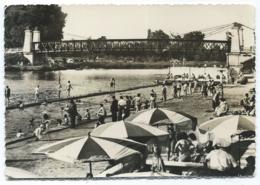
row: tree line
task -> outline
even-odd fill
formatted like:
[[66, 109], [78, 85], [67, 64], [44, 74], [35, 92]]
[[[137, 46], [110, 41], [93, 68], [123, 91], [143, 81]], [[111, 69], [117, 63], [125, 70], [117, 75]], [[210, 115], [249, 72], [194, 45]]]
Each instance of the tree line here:
[[62, 30], [65, 25], [65, 19], [67, 15], [62, 11], [60, 6], [56, 5], [12, 5], [5, 8], [5, 18], [4, 22], [5, 32], [4, 36], [5, 42], [5, 48], [14, 48], [23, 46], [24, 35], [24, 31], [27, 27], [33, 30], [36, 26], [41, 33], [41, 41], [60, 41], [63, 37], [63, 32]]

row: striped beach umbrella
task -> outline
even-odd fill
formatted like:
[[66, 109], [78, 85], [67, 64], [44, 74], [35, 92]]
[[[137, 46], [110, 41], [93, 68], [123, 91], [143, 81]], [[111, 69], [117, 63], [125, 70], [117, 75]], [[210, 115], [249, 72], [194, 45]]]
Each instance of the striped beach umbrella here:
[[130, 117], [129, 121], [134, 122], [132, 123], [151, 125], [153, 126], [158, 125], [175, 125], [178, 129], [183, 130], [188, 130], [195, 129], [197, 124], [197, 119], [194, 117], [188, 114], [180, 112], [171, 111], [166, 109], [158, 108], [152, 108], [154, 109], [149, 109], [141, 112], [132, 117], [132, 120]]
[[231, 135], [235, 133], [239, 130], [250, 130], [254, 131], [255, 129], [255, 117], [242, 115], [227, 115], [229, 116], [225, 116], [213, 119], [205, 122], [200, 125], [199, 128], [201, 130], [213, 132], [218, 133], [222, 135], [226, 134]]
[[218, 142], [222, 141], [222, 146], [227, 146], [231, 144], [231, 138], [233, 135], [243, 131], [255, 131], [255, 117], [248, 116], [242, 115], [227, 115], [229, 116], [225, 116], [213, 119], [205, 122], [200, 125], [198, 129], [208, 132], [210, 136], [209, 139]]
[[168, 132], [159, 129], [148, 125], [136, 124], [125, 121], [117, 121], [119, 122], [115, 122], [107, 123], [98, 127], [92, 131], [91, 135], [96, 137], [105, 138], [127, 138], [135, 140], [141, 142], [146, 142], [150, 140], [151, 139], [157, 139], [160, 141], [166, 140], [168, 136]]
[[[87, 137], [78, 138], [69, 144], [67, 139], [63, 143], [60, 141], [49, 145], [51, 149], [49, 152], [46, 152], [47, 148], [46, 146], [43, 153], [52, 158], [66, 162], [72, 163], [83, 162], [95, 162], [109, 160], [118, 160], [128, 156], [136, 154], [140, 154], [140, 151], [134, 149], [129, 147], [135, 145], [137, 149], [138, 147], [143, 148], [147, 146], [144, 144], [129, 140], [128, 139], [116, 140], [113, 141], [89, 136], [85, 136]], [[55, 144], [57, 150], [50, 152], [54, 148]], [[37, 152], [40, 153], [40, 151]]]

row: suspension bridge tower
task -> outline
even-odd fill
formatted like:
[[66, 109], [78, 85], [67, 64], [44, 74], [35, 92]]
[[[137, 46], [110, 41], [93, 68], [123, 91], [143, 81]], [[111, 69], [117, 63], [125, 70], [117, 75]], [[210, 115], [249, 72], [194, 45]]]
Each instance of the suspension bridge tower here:
[[[40, 42], [40, 32], [36, 26], [35, 29], [33, 31], [28, 28], [30, 27], [26, 27], [25, 32], [23, 50], [24, 57], [25, 57], [29, 60], [32, 65], [34, 65], [35, 61], [37, 61], [37, 56], [33, 54], [32, 47], [33, 47], [32, 44], [34, 42]], [[38, 45], [35, 45], [35, 49], [37, 50]]]
[[231, 28], [231, 32], [227, 32], [227, 37], [229, 37], [231, 41], [231, 46], [230, 53], [227, 54], [227, 65], [231, 67], [236, 68], [239, 70], [241, 67], [243, 62], [253, 57], [252, 54], [248, 54], [244, 49], [244, 44], [243, 25], [239, 23], [235, 22], [232, 26]]

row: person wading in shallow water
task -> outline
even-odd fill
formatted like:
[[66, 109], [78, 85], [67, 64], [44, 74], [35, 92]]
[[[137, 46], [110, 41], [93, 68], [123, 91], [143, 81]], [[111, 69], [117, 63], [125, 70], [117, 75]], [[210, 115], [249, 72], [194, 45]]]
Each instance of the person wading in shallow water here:
[[7, 106], [10, 102], [10, 99], [11, 91], [9, 87], [10, 86], [6, 86], [5, 91], [5, 95], [7, 102]]
[[58, 97], [60, 100], [61, 97], [62, 85], [59, 83], [57, 88], [58, 92]]
[[67, 89], [67, 96], [70, 97], [70, 93], [72, 89], [73, 89], [70, 81], [68, 81], [66, 91]]
[[110, 82], [110, 92], [114, 92], [115, 94], [115, 87], [116, 83], [115, 85], [115, 79], [113, 77]]
[[40, 86], [38, 84], [37, 87], [36, 86], [34, 93], [35, 91], [35, 102], [38, 102], [39, 100], [39, 95], [40, 91], [39, 93], [40, 89], [39, 90]]

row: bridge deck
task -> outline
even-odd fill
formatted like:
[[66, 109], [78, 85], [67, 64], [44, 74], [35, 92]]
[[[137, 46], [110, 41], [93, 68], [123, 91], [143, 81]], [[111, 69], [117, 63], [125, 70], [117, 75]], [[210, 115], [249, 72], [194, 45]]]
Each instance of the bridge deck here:
[[188, 53], [195, 54], [199, 52], [217, 53], [223, 55], [230, 51], [230, 42], [223, 40], [200, 40], [202, 41], [194, 40], [172, 39], [109, 39], [105, 40], [67, 40], [63, 41], [41, 42], [33, 42], [33, 53], [49, 53], [80, 52], [85, 52], [89, 53], [102, 52], [108, 53], [115, 52], [150, 52], [160, 54], [165, 53], [169, 54], [184, 53]]

